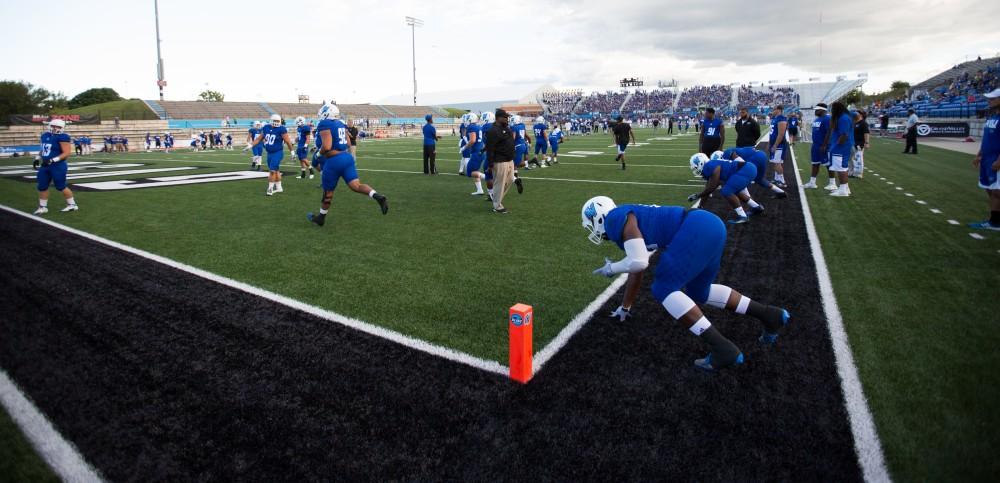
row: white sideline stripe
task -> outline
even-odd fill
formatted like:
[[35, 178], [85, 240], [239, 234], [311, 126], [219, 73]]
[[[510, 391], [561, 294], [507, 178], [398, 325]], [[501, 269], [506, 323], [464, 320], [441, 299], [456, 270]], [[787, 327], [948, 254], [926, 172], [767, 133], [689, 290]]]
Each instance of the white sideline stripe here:
[[981, 235], [977, 233], [969, 233], [969, 236], [975, 239], [979, 240], [983, 240], [986, 238]]
[[903, 187], [896, 187], [895, 189], [899, 191], [902, 191], [903, 189]]
[[99, 482], [104, 481], [91, 465], [85, 461], [73, 445], [62, 436], [39, 410], [25, 395], [10, 378], [7, 373], [0, 367], [0, 402], [36, 451], [56, 474], [64, 481], [73, 482]]
[[509, 369], [494, 361], [488, 361], [462, 352], [436, 345], [387, 329], [314, 306], [238, 281], [234, 280], [151, 253], [66, 226], [0, 204], [0, 209], [77, 235], [88, 239], [168, 266], [188, 273], [286, 306], [357, 330], [378, 337], [389, 340], [413, 349], [489, 372], [509, 377]]
[[946, 221], [952, 225], [957, 225], [961, 224], [956, 220], [950, 219]]
[[905, 196], [909, 197], [913, 197], [914, 195], [911, 193], [905, 193]]
[[922, 200], [917, 200], [915, 201], [917, 204], [926, 205], [927, 203], [927, 202]]
[[940, 214], [943, 212], [940, 210], [935, 208], [931, 208], [930, 211], [935, 214]]
[[537, 374], [549, 360], [565, 346], [568, 342], [587, 322], [591, 320], [595, 312], [601, 308], [626, 282], [627, 276], [623, 274], [618, 277], [595, 299], [570, 321], [548, 345], [534, 355], [533, 360], [533, 374]]
[[[866, 482], [891, 482], [885, 463], [884, 455], [871, 413], [866, 400], [845, 329], [821, 246], [798, 170], [796, 170], [799, 197], [802, 205], [804, 219], [817, 273], [821, 296], [830, 334], [849, 418], [859, 464]], [[797, 167], [794, 150], [791, 150], [792, 160]]]

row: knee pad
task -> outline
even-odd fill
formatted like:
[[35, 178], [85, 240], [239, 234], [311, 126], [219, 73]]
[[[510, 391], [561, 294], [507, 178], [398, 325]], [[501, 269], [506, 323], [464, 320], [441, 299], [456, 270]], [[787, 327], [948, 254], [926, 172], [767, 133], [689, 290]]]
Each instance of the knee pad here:
[[714, 307], [725, 309], [732, 292], [731, 288], [727, 286], [718, 284], [712, 284], [710, 288], [707, 303]]
[[674, 291], [667, 296], [662, 302], [662, 304], [671, 316], [678, 320], [685, 314], [696, 306], [695, 302], [689, 297], [681, 291]]

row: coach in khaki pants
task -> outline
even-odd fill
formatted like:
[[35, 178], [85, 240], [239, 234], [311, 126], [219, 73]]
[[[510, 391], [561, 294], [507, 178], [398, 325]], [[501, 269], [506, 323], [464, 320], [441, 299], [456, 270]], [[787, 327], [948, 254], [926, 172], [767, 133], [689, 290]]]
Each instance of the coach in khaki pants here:
[[493, 178], [493, 204], [494, 212], [501, 213], [508, 213], [502, 202], [505, 195], [514, 180], [514, 171], [513, 160], [515, 149], [514, 137], [509, 125], [509, 115], [504, 109], [497, 109], [495, 115], [496, 121], [489, 131], [485, 134], [485, 146], [488, 170], [492, 170]]

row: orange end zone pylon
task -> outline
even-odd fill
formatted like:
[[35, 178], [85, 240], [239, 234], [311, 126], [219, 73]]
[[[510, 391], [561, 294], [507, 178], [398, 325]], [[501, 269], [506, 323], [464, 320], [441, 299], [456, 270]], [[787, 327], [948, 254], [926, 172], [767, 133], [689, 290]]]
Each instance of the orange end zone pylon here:
[[521, 383], [527, 383], [533, 375], [532, 356], [533, 356], [532, 345], [533, 310], [531, 306], [519, 303], [510, 308], [509, 315], [509, 372], [510, 378]]

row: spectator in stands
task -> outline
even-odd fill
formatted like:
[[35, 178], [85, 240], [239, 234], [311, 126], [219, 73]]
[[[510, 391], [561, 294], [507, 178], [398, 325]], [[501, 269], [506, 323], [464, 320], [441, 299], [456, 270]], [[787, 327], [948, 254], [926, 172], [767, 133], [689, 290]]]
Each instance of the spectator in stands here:
[[985, 94], [989, 104], [989, 116], [985, 122], [980, 150], [974, 159], [972, 165], [980, 169], [979, 187], [985, 189], [987, 194], [990, 212], [989, 219], [968, 225], [973, 228], [1000, 231], [1000, 179], [997, 174], [1000, 169], [1000, 88]]
[[724, 145], [725, 137], [725, 129], [721, 120], [715, 117], [715, 109], [710, 107], [705, 110], [705, 117], [702, 123], [699, 139], [699, 143], [700, 151], [710, 157], [713, 152], [719, 150]]
[[739, 118], [735, 124], [735, 129], [737, 133], [736, 147], [754, 147], [758, 139], [760, 139], [760, 127], [756, 120], [750, 116], [746, 107], [742, 107], [739, 111]]
[[914, 109], [908, 109], [908, 118], [906, 122], [906, 145], [903, 154], [917, 154], [917, 125], [919, 120]]

